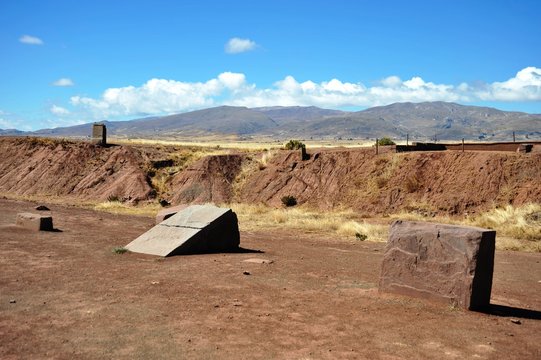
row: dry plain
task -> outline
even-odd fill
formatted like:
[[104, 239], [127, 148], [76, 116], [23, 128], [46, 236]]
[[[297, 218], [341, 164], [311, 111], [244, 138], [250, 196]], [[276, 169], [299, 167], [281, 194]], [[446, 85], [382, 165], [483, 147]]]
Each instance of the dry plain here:
[[541, 357], [539, 338], [541, 330], [541, 254], [497, 250], [491, 308], [488, 313], [472, 312], [410, 298], [378, 293], [377, 286], [384, 243], [362, 242], [329, 236], [283, 230], [241, 232], [241, 246], [245, 252], [162, 258], [131, 253], [114, 254], [112, 248], [126, 244], [153, 225], [152, 217], [117, 215], [54, 204], [50, 205], [57, 232], [33, 232], [13, 227], [17, 212], [32, 211], [36, 203], [3, 199], [0, 204], [0, 357], [4, 359], [38, 358], [79, 359], [111, 358], [219, 359], [357, 359], [361, 358], [400, 359], [422, 358], [429, 359], [497, 358], [532, 359]]

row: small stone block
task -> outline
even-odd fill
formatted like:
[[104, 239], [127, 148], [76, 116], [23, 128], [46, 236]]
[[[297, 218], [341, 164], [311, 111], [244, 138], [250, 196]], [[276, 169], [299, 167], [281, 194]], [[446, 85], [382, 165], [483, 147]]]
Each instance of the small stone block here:
[[394, 222], [391, 226], [389, 238], [383, 260], [379, 287], [380, 291], [430, 299], [457, 305], [463, 308], [474, 310], [489, 306], [493, 274], [496, 231], [487, 229], [422, 222], [399, 221]]
[[16, 225], [28, 229], [36, 231], [53, 231], [53, 224], [52, 217], [50, 216], [43, 215], [31, 213], [17, 213]]

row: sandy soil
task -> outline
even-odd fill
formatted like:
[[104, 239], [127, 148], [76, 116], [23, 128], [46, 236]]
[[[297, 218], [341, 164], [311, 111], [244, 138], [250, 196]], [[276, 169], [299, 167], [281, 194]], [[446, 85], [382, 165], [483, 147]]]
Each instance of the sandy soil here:
[[61, 359], [153, 358], [190, 359], [453, 359], [476, 358], [541, 359], [541, 254], [497, 251], [491, 313], [469, 312], [410, 298], [377, 293], [377, 285], [384, 244], [361, 242], [286, 232], [241, 234], [241, 246], [253, 252], [161, 258], [130, 253], [119, 255], [112, 253], [111, 248], [124, 245], [153, 225], [153, 219], [130, 216], [121, 216], [68, 207], [50, 206], [58, 232], [33, 232], [12, 227], [18, 212], [33, 210], [33, 203], [0, 200], [0, 359], [56, 358]]

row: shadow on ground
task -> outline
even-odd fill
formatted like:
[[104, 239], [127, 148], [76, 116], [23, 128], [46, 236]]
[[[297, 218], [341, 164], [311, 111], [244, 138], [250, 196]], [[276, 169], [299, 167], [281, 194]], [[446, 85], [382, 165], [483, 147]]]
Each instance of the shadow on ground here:
[[493, 315], [503, 317], [512, 317], [526, 319], [537, 320], [541, 320], [541, 311], [519, 308], [503, 305], [494, 304], [490, 304], [487, 308], [479, 311], [486, 314]]

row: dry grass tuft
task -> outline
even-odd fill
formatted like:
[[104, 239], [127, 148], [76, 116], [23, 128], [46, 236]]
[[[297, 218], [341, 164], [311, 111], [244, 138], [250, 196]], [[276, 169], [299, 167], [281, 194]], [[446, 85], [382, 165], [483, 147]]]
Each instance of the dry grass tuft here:
[[445, 216], [438, 216], [430, 215], [430, 212], [420, 212], [416, 210], [405, 211], [391, 215], [391, 219], [397, 219], [415, 221], [428, 221], [449, 224], [470, 226], [474, 226], [496, 230], [496, 248], [499, 250], [512, 250], [536, 252], [541, 252], [541, 204], [529, 204], [518, 207], [508, 205], [503, 208], [497, 208], [481, 214], [466, 218], [460, 218]]
[[473, 225], [496, 230], [498, 234], [512, 238], [533, 241], [541, 241], [541, 204], [529, 204], [519, 207], [515, 207], [508, 205], [503, 208], [497, 208], [468, 220], [473, 224]]
[[259, 169], [262, 170], [266, 168], [271, 159], [275, 156], [277, 152], [274, 150], [268, 150], [263, 153], [259, 161]]
[[361, 234], [366, 235], [368, 241], [386, 241], [388, 230], [388, 225], [372, 224], [365, 221], [356, 221], [357, 215], [352, 211], [343, 211], [327, 212], [323, 213], [302, 208], [283, 208], [279, 209], [273, 208], [260, 204], [256, 205], [242, 204], [230, 204], [229, 206], [238, 214], [241, 231], [249, 231], [267, 229], [285, 228], [307, 233], [336, 234], [355, 240], [357, 234]]
[[157, 212], [162, 208], [158, 203], [154, 203], [140, 204], [136, 206], [124, 203], [117, 201], [107, 201], [92, 205], [92, 209], [109, 213], [129, 215], [147, 216], [151, 217], [155, 216]]
[[360, 222], [354, 221], [348, 221], [339, 226], [337, 232], [340, 234], [345, 235], [349, 237], [356, 238], [360, 238], [363, 236], [365, 236], [367, 240], [379, 242], [383, 242], [387, 241], [388, 235], [388, 226], [379, 224], [375, 224], [369, 223], [365, 221]]

